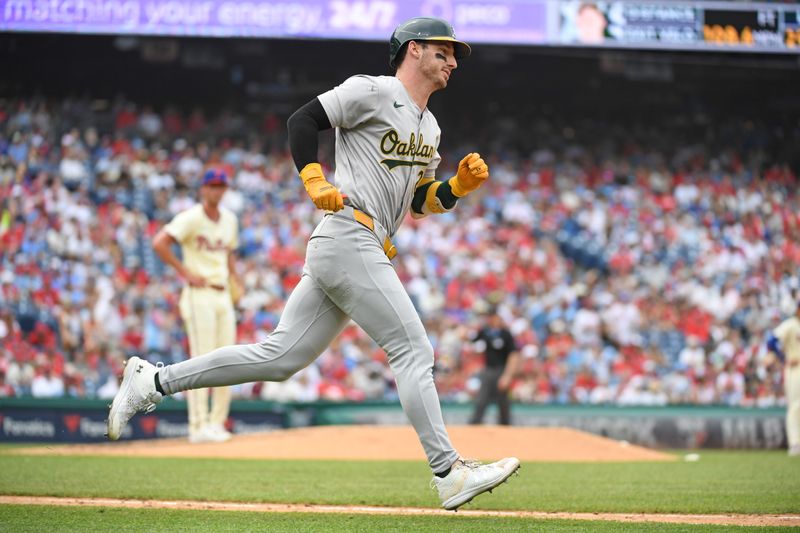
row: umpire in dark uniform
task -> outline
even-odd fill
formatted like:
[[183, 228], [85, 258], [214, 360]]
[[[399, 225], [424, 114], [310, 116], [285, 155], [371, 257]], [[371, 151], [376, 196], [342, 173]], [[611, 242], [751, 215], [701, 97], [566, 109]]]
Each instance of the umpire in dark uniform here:
[[515, 342], [511, 333], [504, 323], [502, 318], [498, 313], [497, 306], [492, 306], [487, 310], [485, 323], [474, 335], [471, 339], [479, 351], [484, 351], [486, 360], [484, 369], [481, 375], [481, 386], [476, 401], [475, 410], [470, 420], [470, 424], [478, 424], [482, 423], [485, 411], [490, 403], [496, 402], [499, 409], [499, 425], [510, 425], [510, 411], [509, 388], [511, 384], [519, 363], [519, 356]]

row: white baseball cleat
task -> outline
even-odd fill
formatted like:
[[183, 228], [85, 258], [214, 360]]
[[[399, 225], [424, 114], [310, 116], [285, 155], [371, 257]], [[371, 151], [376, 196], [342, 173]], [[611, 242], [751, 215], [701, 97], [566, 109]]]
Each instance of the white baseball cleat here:
[[189, 442], [193, 444], [214, 442], [217, 443], [226, 442], [232, 438], [232, 434], [227, 431], [221, 424], [210, 424], [204, 426], [198, 431], [190, 433], [189, 438]]
[[189, 442], [193, 444], [199, 444], [203, 443], [212, 442], [210, 434], [208, 430], [208, 426], [204, 426], [200, 429], [195, 431], [190, 431], [188, 438]]
[[232, 434], [226, 430], [222, 424], [209, 424], [206, 428], [214, 442], [226, 442], [232, 438]]
[[486, 491], [490, 491], [505, 481], [520, 468], [520, 461], [514, 457], [509, 457], [496, 462], [484, 465], [477, 461], [465, 459], [460, 459], [452, 466], [449, 474], [445, 478], [434, 477], [430, 486], [437, 488], [444, 508], [448, 510], [453, 510], [470, 501], [476, 496]]
[[107, 425], [107, 435], [110, 440], [119, 440], [128, 421], [138, 412], [151, 412], [162, 399], [162, 394], [155, 390], [154, 376], [157, 371], [158, 367], [134, 355], [126, 362], [120, 387], [111, 405]]

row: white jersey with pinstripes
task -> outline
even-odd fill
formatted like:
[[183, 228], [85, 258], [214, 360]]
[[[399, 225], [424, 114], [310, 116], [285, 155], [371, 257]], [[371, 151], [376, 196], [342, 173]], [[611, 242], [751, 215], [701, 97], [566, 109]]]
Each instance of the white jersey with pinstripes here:
[[403, 220], [411, 205], [416, 183], [423, 177], [433, 177], [440, 161], [438, 150], [441, 131], [435, 118], [428, 109], [420, 110], [411, 98], [400, 80], [395, 77], [356, 75], [318, 97], [332, 126], [336, 128], [335, 169], [333, 180], [343, 195], [349, 198], [353, 206], [373, 216], [393, 235]]

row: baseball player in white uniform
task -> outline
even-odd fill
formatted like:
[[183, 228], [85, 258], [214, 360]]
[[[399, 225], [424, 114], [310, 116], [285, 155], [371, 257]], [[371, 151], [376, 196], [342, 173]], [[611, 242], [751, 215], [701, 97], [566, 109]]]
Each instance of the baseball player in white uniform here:
[[784, 364], [784, 384], [787, 407], [786, 426], [788, 445], [788, 454], [795, 457], [800, 456], [800, 305], [798, 305], [794, 315], [783, 321], [773, 332], [769, 337], [767, 344], [768, 348], [775, 353]]
[[[179, 301], [179, 307], [189, 341], [190, 357], [198, 357], [235, 342], [235, 314], [228, 281], [235, 276], [233, 251], [238, 247], [238, 221], [234, 214], [219, 205], [229, 181], [224, 171], [212, 169], [204, 175], [201, 188], [201, 202], [175, 216], [173, 220], [157, 233], [153, 240], [153, 248], [165, 263], [171, 265], [186, 282]], [[209, 407], [209, 389], [204, 387], [187, 391], [187, 400], [190, 443], [222, 442], [232, 438], [224, 425], [228, 417], [230, 404], [230, 388], [217, 385], [213, 390]], [[182, 249], [183, 263], [172, 252], [173, 243], [178, 243]]]
[[[457, 175], [443, 181], [434, 178], [439, 162], [440, 128], [427, 106], [431, 94], [446, 87], [459, 59], [469, 56], [471, 47], [456, 38], [451, 25], [442, 19], [414, 18], [399, 25], [390, 38], [390, 65], [396, 69], [396, 76], [355, 76], [303, 106], [289, 120], [289, 145], [307, 193], [317, 207], [327, 212], [309, 239], [302, 279], [289, 297], [276, 330], [262, 343], [221, 348], [208, 355], [158, 369], [140, 358], [130, 359], [109, 416], [109, 438], [116, 440], [134, 412], [152, 410], [165, 393], [260, 380], [282, 381], [313, 362], [352, 319], [384, 349], [396, 378], [401, 405], [418, 435], [434, 475], [433, 481], [445, 509], [454, 509], [502, 483], [519, 468], [519, 460], [513, 457], [485, 465], [461, 458], [449, 440], [432, 374], [434, 353], [424, 327], [390, 261], [397, 252], [390, 239], [409, 211], [416, 218], [452, 210], [458, 199], [477, 190], [489, 176], [488, 167], [478, 153], [470, 153], [459, 163]], [[317, 160], [318, 132], [336, 127], [336, 186], [327, 181]]]

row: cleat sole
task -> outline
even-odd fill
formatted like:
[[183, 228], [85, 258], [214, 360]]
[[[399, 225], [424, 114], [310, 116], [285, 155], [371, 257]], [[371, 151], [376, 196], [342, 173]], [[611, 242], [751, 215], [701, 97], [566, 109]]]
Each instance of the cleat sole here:
[[490, 488], [474, 494], [464, 501], [456, 504], [451, 507], [445, 506], [443, 507], [447, 510], [457, 511], [460, 506], [468, 504], [473, 501], [473, 499], [483, 493], [487, 492], [491, 493], [493, 489], [499, 486], [504, 483], [507, 483], [513, 474], [519, 474], [520, 465], [517, 465], [515, 469], [507, 474], [505, 478], [498, 482]]

